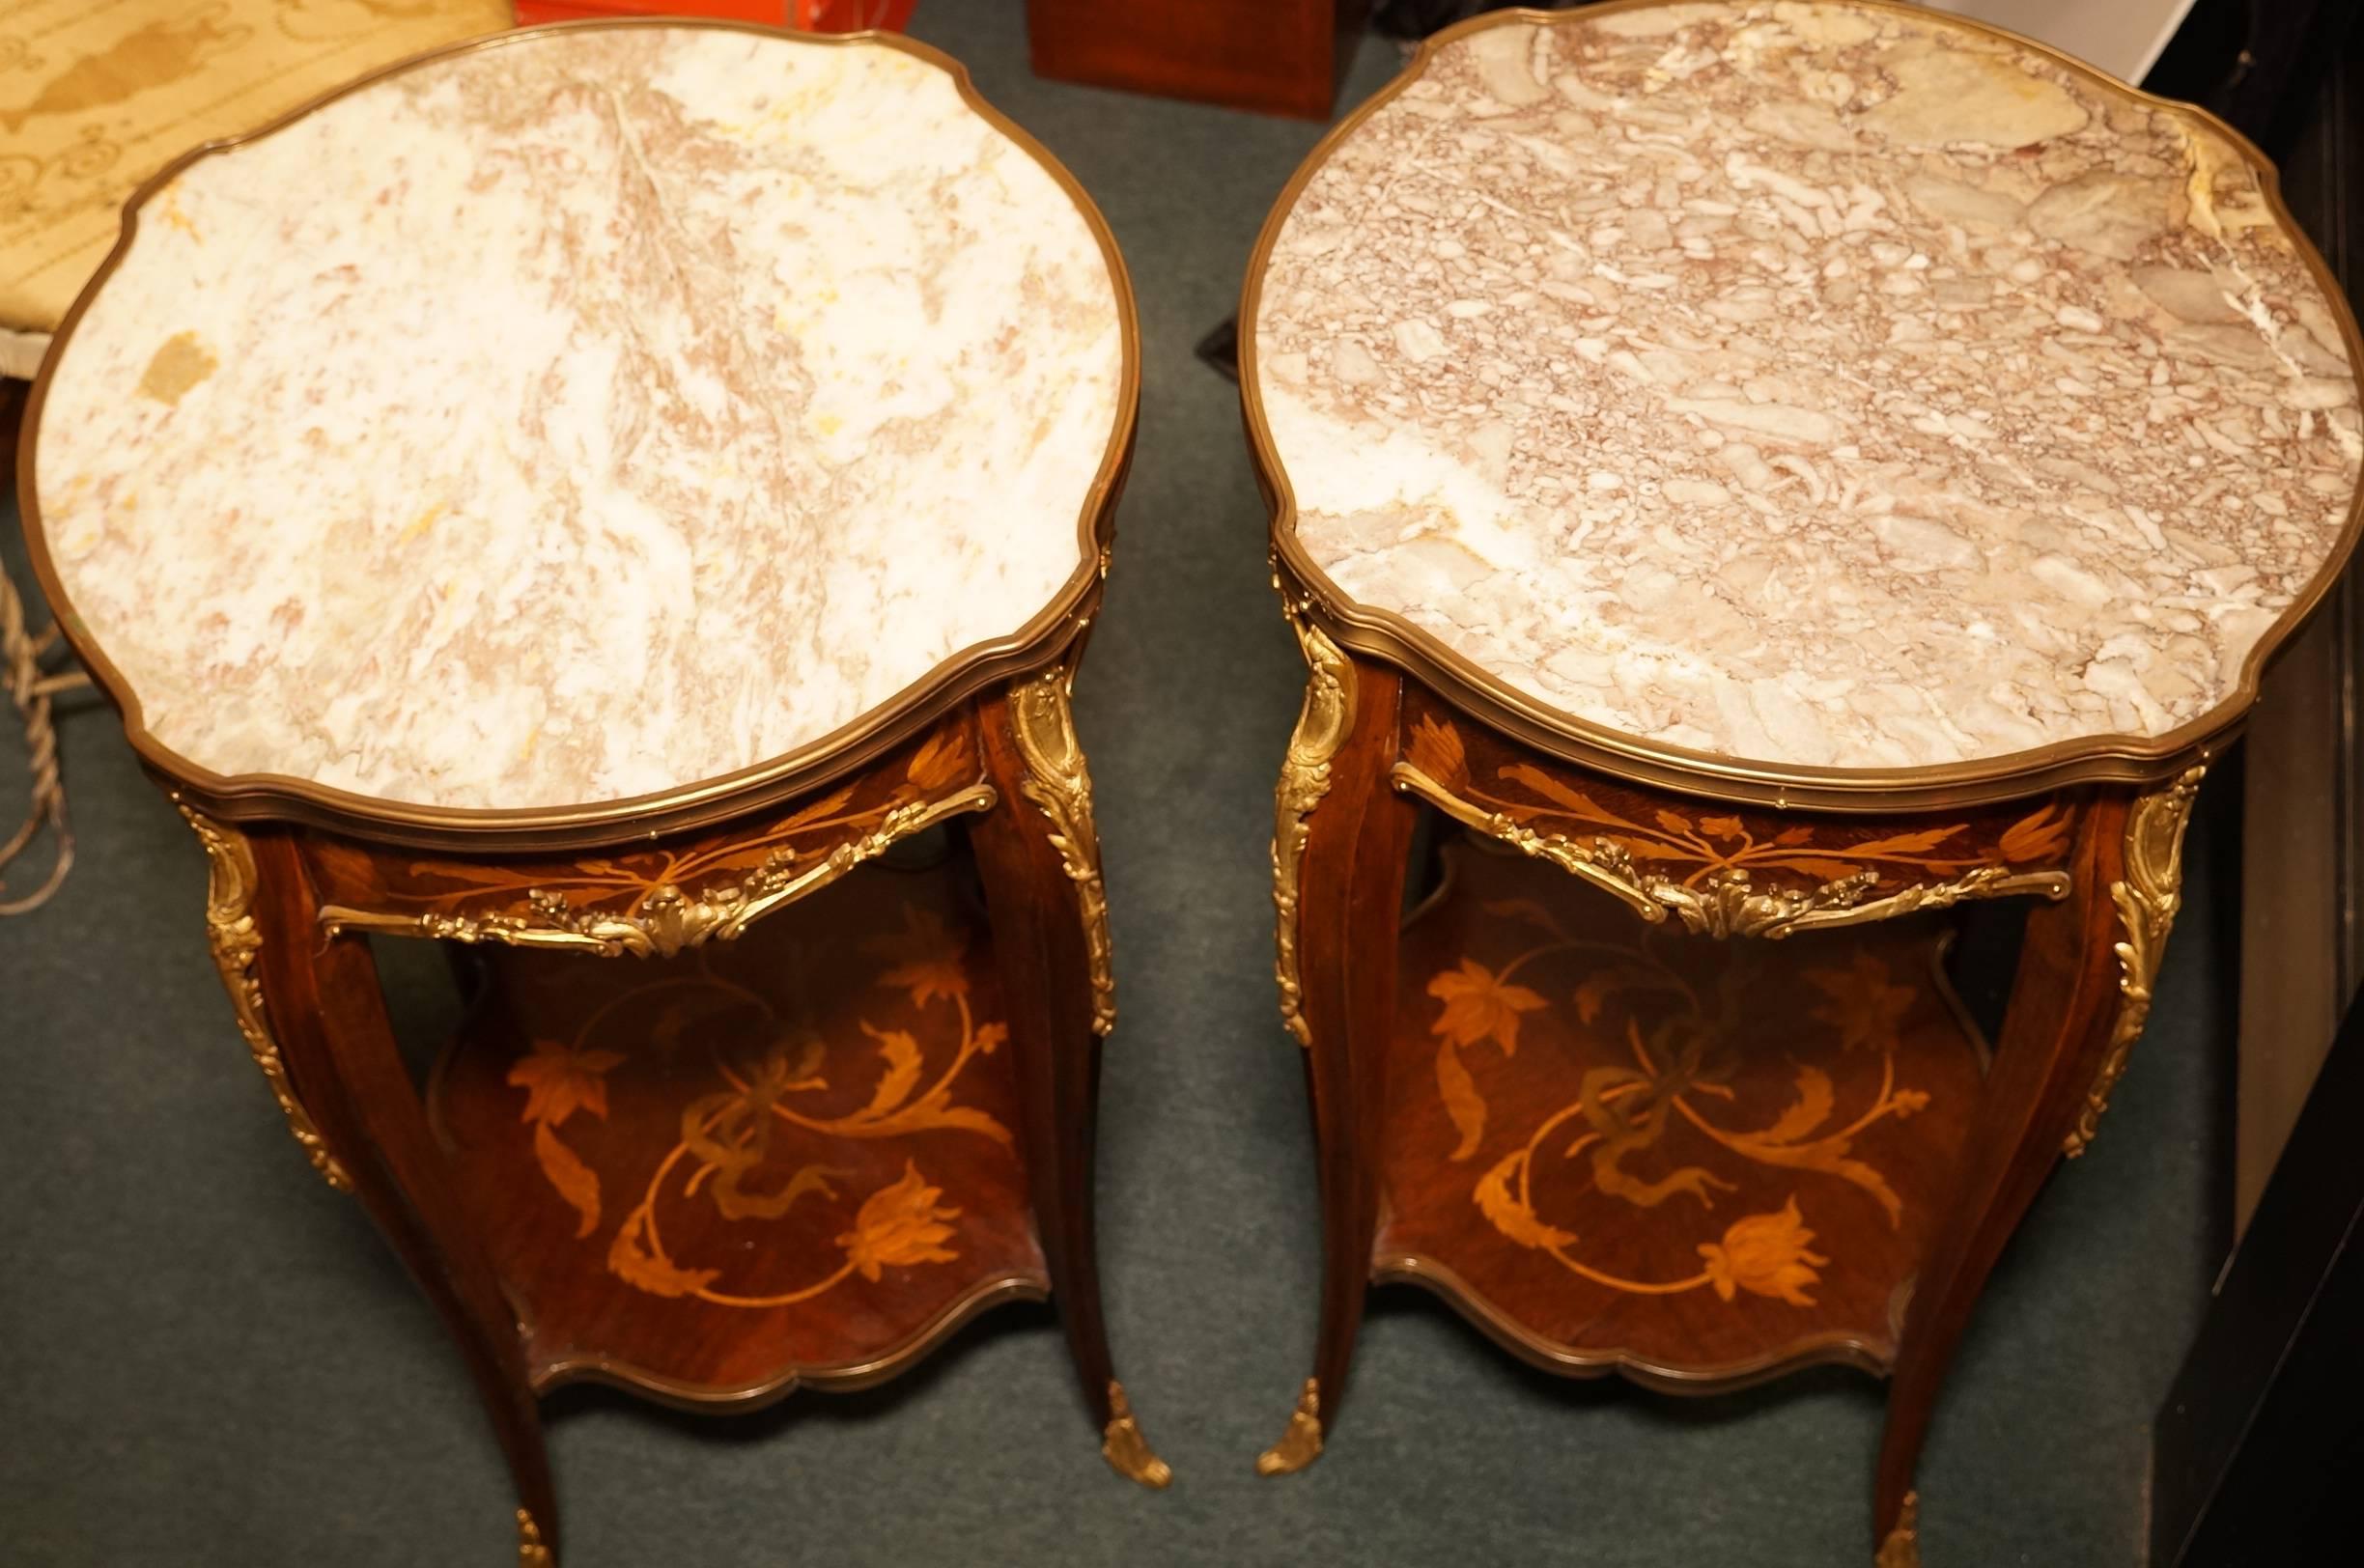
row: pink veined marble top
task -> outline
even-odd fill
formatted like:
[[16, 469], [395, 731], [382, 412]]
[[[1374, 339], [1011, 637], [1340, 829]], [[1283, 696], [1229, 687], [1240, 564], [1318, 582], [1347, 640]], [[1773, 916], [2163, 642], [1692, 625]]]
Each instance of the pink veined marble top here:
[[40, 524], [73, 615], [125, 679], [157, 742], [217, 774], [277, 773], [410, 805], [515, 809], [607, 802], [714, 778], [794, 752], [881, 706], [961, 650], [1019, 633], [1085, 565], [1084, 523], [1128, 399], [1123, 304], [1092, 223], [1045, 164], [972, 108], [944, 69], [879, 42], [822, 43], [719, 28], [647, 26], [518, 35], [377, 81], [262, 138], [191, 163], [140, 209], [132, 241], [59, 350], [34, 447]]
[[2325, 296], [2234, 146], [2197, 122], [1936, 14], [1867, 6], [1739, 0], [1498, 22], [1440, 46], [1412, 82], [1335, 146], [1287, 211], [1258, 287], [1252, 374], [1306, 552], [1349, 600], [1400, 615], [1494, 678], [1574, 718], [1666, 744], [1775, 765], [1888, 769], [1966, 763], [2100, 735], [2162, 736], [2236, 697], [2249, 654], [2341, 546], [2364, 456], [2343, 306]]

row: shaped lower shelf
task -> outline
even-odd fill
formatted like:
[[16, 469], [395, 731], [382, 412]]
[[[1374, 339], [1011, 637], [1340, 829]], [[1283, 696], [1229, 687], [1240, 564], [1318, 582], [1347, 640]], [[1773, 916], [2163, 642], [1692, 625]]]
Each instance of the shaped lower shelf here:
[[1883, 1372], [1892, 1361], [1909, 1290], [1983, 1087], [1986, 1049], [1942, 975], [1947, 927], [1923, 918], [1766, 939], [1715, 940], [1641, 923], [1630, 911], [1540, 862], [1454, 842], [1444, 847], [1448, 882], [1404, 929], [1385, 1113], [1384, 1207], [1373, 1275], [1429, 1285], [1518, 1354], [1560, 1372], [1621, 1371], [1646, 1383], [1701, 1390], [1745, 1384], [1810, 1361], [1842, 1360]]
[[526, 1332], [537, 1387], [592, 1376], [686, 1403], [755, 1404], [804, 1382], [852, 1387], [884, 1379], [993, 1301], [1048, 1294], [1018, 1142], [1019, 1113], [989, 931], [959, 858], [923, 871], [868, 868], [753, 925], [743, 938], [651, 961], [487, 949], [489, 984], [430, 1085], [431, 1107], [466, 1198], [478, 1208]]

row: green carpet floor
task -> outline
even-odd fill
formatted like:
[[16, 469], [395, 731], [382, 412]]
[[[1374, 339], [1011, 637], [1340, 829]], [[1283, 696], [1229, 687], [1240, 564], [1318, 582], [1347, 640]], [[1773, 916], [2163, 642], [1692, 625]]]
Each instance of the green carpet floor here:
[[[1272, 776], [1296, 711], [1303, 672], [1265, 578], [1265, 520], [1241, 438], [1234, 389], [1193, 359], [1191, 345], [1232, 307], [1260, 218], [1320, 127], [1035, 81], [1015, 0], [925, 0], [914, 31], [971, 63], [982, 91], [1066, 160], [1113, 223], [1140, 295], [1146, 386], [1108, 605], [1077, 698], [1099, 789], [1123, 1019], [1106, 1055], [1102, 1252], [1119, 1368], [1176, 1484], [1152, 1496], [1105, 1470], [1047, 1309], [992, 1314], [902, 1382], [858, 1397], [799, 1396], [757, 1417], [696, 1420], [598, 1390], [563, 1392], [548, 1408], [573, 1568], [695, 1564], [1721, 1564], [1802, 1568], [1870, 1561], [1869, 1473], [1882, 1410], [1876, 1382], [1836, 1370], [1705, 1403], [1532, 1374], [1422, 1293], [1381, 1292], [1365, 1335], [1351, 1407], [1318, 1466], [1285, 1482], [1252, 1473], [1309, 1366], [1319, 1230], [1299, 1055], [1274, 1014], [1267, 859]], [[200, 936], [204, 869], [195, 842], [137, 770], [111, 712], [87, 695], [70, 702], [63, 732], [82, 860], [62, 897], [0, 936], [0, 1562], [117, 1568], [408, 1568], [514, 1562], [508, 1482], [459, 1359], [357, 1206], [324, 1188], [296, 1154], [240, 1046]], [[2214, 1263], [2230, 922], [2211, 901], [2237, 886], [2205, 827], [2193, 841], [2189, 905], [2146, 1042], [2095, 1151], [2053, 1186], [2005, 1260], [1968, 1340], [1923, 1463], [1925, 1560], [1934, 1568], [2138, 1563], [2151, 1417], [2197, 1319]], [[1355, 67], [1350, 102], [1395, 70], [1393, 47], [1367, 43]], [[0, 801], [22, 798], [19, 748], [0, 740]], [[11, 503], [0, 552], [27, 579]]]

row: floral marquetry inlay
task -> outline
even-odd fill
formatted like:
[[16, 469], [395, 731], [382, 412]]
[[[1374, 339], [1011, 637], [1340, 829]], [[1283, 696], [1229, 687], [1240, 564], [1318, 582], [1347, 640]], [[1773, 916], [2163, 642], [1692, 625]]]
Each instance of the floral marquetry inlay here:
[[[1924, 921], [1801, 935], [1778, 949], [1752, 943], [1699, 943], [1633, 920], [1534, 861], [1447, 845], [1448, 886], [1406, 927], [1388, 1115], [1392, 1207], [1377, 1252], [1382, 1271], [1423, 1279], [1449, 1269], [1463, 1294], [1509, 1314], [1557, 1353], [1709, 1378], [1791, 1358], [1839, 1354], [1879, 1365], [1893, 1347], [1897, 1309], [1981, 1086], [1981, 1050], [1933, 968], [1943, 939]], [[1648, 1303], [1694, 1294], [1723, 1303], [1721, 1328]]]
[[659, 851], [558, 862], [485, 861], [396, 861], [380, 851], [324, 840], [316, 851], [328, 893], [319, 917], [325, 932], [356, 930], [458, 941], [569, 950], [603, 956], [668, 957], [710, 940], [734, 940], [757, 918], [826, 886], [902, 840], [952, 816], [992, 809], [997, 793], [981, 781], [971, 739], [957, 723], [931, 735], [911, 749], [900, 781], [882, 788], [876, 774], [824, 795], [762, 828]]
[[[928, 1053], [914, 1033], [858, 1022], [872, 1053], [875, 1087], [866, 1103], [849, 1114], [814, 1115], [804, 1105], [830, 1086], [831, 1069], [858, 1050], [855, 1041], [832, 1042], [780, 1015], [773, 1003], [705, 967], [670, 982], [673, 998], [657, 1017], [652, 1039], [658, 1050], [677, 1049], [688, 1031], [742, 1014], [764, 1048], [751, 1056], [715, 1058], [716, 1088], [681, 1108], [681, 1139], [658, 1160], [643, 1190], [617, 1225], [605, 1256], [608, 1272], [643, 1292], [744, 1307], [782, 1306], [812, 1298], [855, 1275], [876, 1283], [885, 1270], [957, 1260], [948, 1246], [960, 1214], [908, 1159], [898, 1179], [870, 1192], [835, 1245], [844, 1251], [841, 1265], [818, 1282], [786, 1292], [753, 1297], [718, 1288], [721, 1269], [683, 1267], [669, 1255], [660, 1232], [659, 1206], [667, 1193], [700, 1191], [722, 1219], [779, 1220], [803, 1198], [836, 1198], [847, 1175], [829, 1162], [829, 1140], [899, 1138], [931, 1131], [962, 1131], [1009, 1145], [1010, 1131], [987, 1111], [956, 1102], [957, 1081], [973, 1057], [992, 1053], [1006, 1038], [1006, 1025], [973, 1017], [962, 956], [964, 938], [924, 909], [912, 908], [902, 932], [868, 943], [883, 968], [878, 984], [903, 993], [940, 1039], [943, 1065], [928, 1073]], [[508, 1070], [507, 1080], [526, 1093], [520, 1120], [531, 1128], [534, 1156], [554, 1194], [578, 1214], [577, 1238], [597, 1233], [605, 1219], [601, 1178], [561, 1139], [561, 1128], [577, 1111], [604, 1121], [609, 1113], [605, 1076], [628, 1058], [608, 1043], [612, 1010], [595, 1014], [571, 1041], [539, 1040]], [[812, 1156], [771, 1177], [776, 1138], [802, 1137]]]
[[2071, 886], [2063, 869], [2073, 821], [2071, 808], [2056, 800], [1933, 826], [1887, 828], [1670, 804], [1618, 785], [1550, 770], [1480, 732], [1470, 742], [1449, 718], [1423, 711], [1410, 726], [1405, 757], [1393, 770], [1394, 784], [1460, 821], [1616, 896], [1650, 924], [1674, 916], [1687, 931], [1709, 936], [1783, 938], [1798, 931], [1889, 918], [1971, 899], [2016, 895], [2063, 898]]
[[797, 1367], [860, 1365], [895, 1353], [982, 1288], [1039, 1288], [1040, 1250], [1031, 1234], [1004, 1007], [988, 929], [958, 859], [920, 870], [871, 869], [753, 928], [743, 940], [627, 966], [591, 965], [559, 953], [494, 949], [487, 956], [492, 991], [436, 1076], [430, 1096], [464, 1189], [519, 1245], [505, 1254], [539, 1365], [568, 1367], [584, 1349], [661, 1386], [707, 1392], [770, 1385]]

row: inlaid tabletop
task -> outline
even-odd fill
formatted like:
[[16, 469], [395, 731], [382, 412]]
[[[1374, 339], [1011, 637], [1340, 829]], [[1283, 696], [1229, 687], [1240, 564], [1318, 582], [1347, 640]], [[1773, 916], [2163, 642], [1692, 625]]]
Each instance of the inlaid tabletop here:
[[882, 42], [818, 43], [730, 29], [655, 25], [516, 35], [377, 80], [259, 139], [193, 161], [141, 207], [127, 253], [98, 284], [54, 362], [34, 450], [38, 524], [81, 639], [112, 662], [157, 743], [217, 774], [276, 773], [409, 805], [514, 809], [611, 801], [714, 778], [797, 751], [880, 706], [965, 649], [1021, 632], [1086, 565], [1086, 518], [1130, 402], [1120, 285], [1078, 194], [971, 103], [948, 70]]
[[1446, 42], [1309, 175], [1275, 236], [1254, 303], [1251, 381], [1306, 556], [1351, 602], [1400, 616], [1483, 673], [1564, 715], [1654, 742], [1773, 765], [1892, 770], [1980, 761], [2100, 736], [2164, 736], [2239, 699], [2250, 655], [2347, 542], [2363, 449], [2347, 317], [2228, 138], [2043, 53], [1919, 11], [1745, 0], [1503, 20]]

